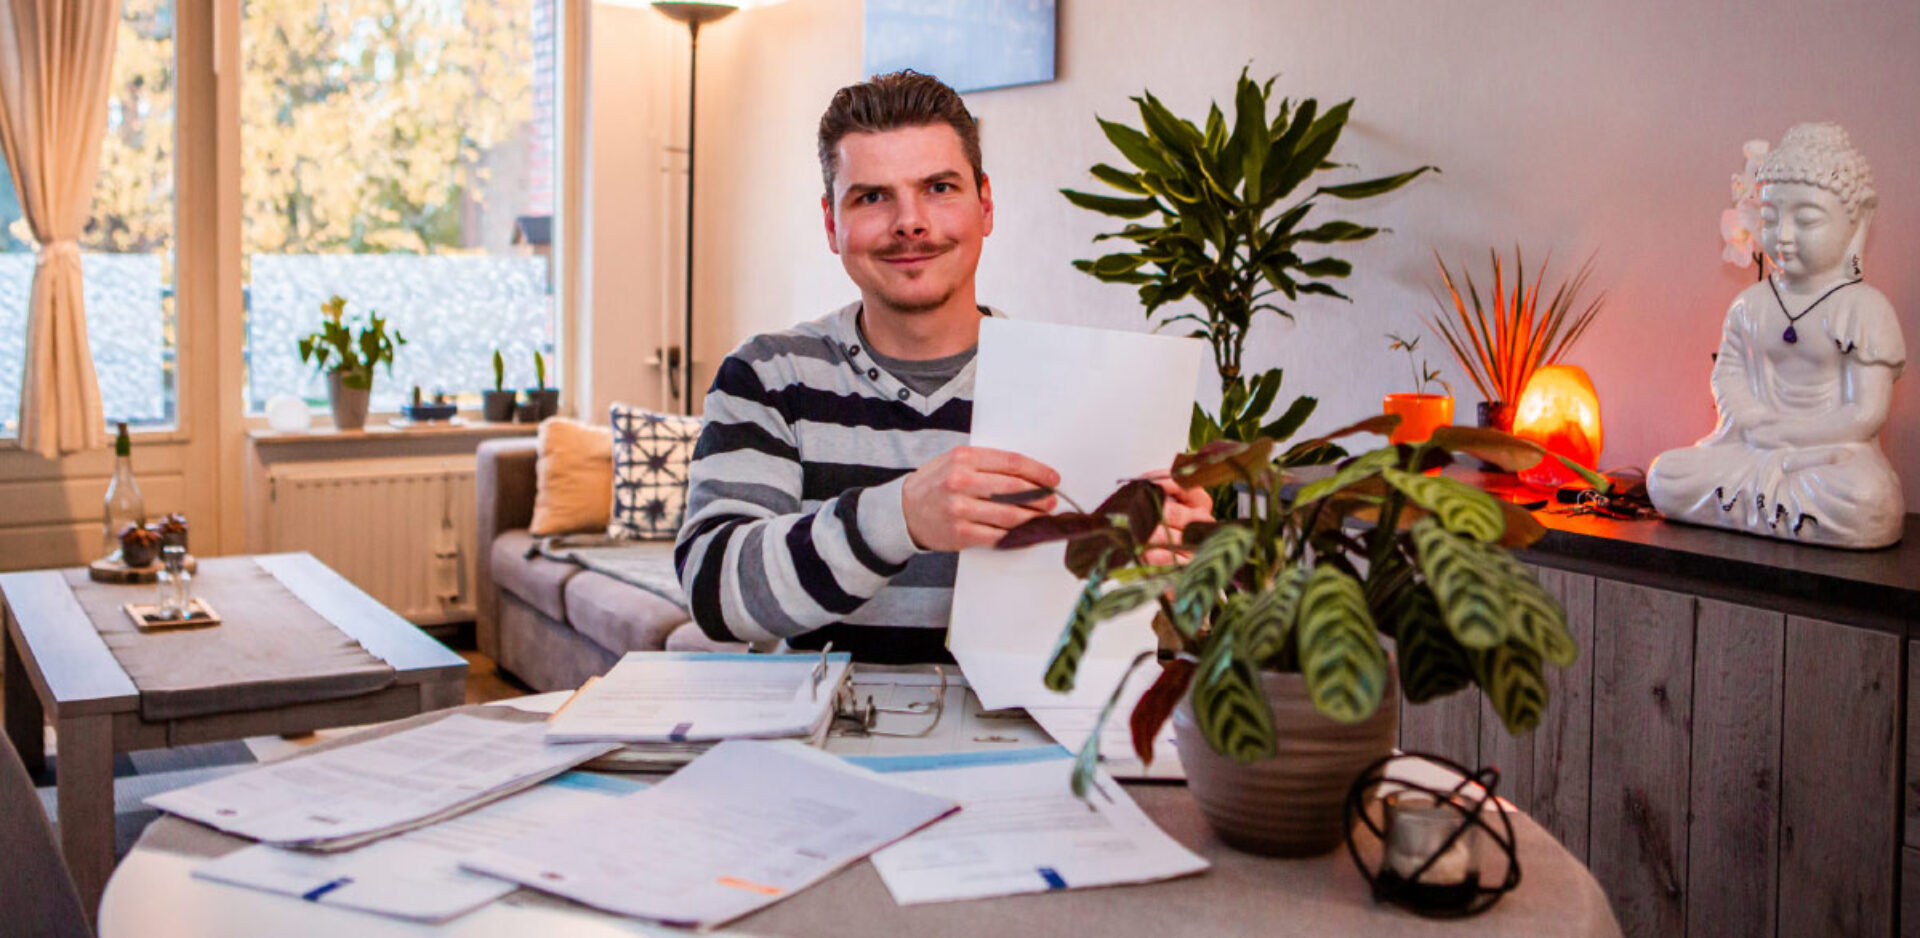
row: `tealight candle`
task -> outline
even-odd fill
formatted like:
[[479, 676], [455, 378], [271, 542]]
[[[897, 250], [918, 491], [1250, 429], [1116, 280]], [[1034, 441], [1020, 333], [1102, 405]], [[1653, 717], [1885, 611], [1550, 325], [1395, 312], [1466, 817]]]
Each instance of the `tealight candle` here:
[[[1438, 887], [1477, 883], [1478, 872], [1473, 853], [1473, 842], [1478, 833], [1478, 828], [1470, 828], [1442, 850], [1441, 845], [1467, 821], [1457, 808], [1423, 792], [1403, 791], [1386, 796], [1387, 832], [1385, 867], [1404, 881], [1414, 881], [1418, 871], [1418, 884]], [[1438, 855], [1424, 871], [1419, 870], [1437, 851]]]

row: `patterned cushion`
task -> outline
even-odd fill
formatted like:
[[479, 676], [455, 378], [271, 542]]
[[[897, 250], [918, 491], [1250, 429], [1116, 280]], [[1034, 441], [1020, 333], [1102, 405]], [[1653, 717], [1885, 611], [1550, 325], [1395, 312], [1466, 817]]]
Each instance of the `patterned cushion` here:
[[613, 440], [614, 496], [608, 534], [615, 538], [671, 540], [676, 536], [684, 515], [688, 468], [701, 427], [700, 418], [656, 413], [616, 402], [610, 409]]

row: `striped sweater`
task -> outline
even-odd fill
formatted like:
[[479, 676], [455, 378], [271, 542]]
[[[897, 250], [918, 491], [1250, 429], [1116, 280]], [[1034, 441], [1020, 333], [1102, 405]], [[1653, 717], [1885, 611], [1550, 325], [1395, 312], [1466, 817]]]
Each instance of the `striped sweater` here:
[[791, 648], [816, 649], [828, 641], [860, 661], [893, 662], [952, 660], [944, 647], [957, 555], [919, 550], [908, 535], [902, 500], [903, 476], [969, 439], [975, 364], [969, 361], [952, 381], [929, 396], [917, 393], [874, 362], [858, 334], [856, 303], [810, 323], [750, 339], [723, 362], [706, 399], [704, 424], [689, 472], [686, 514], [675, 548], [676, 567], [694, 619], [708, 636], [727, 641], [784, 640]]

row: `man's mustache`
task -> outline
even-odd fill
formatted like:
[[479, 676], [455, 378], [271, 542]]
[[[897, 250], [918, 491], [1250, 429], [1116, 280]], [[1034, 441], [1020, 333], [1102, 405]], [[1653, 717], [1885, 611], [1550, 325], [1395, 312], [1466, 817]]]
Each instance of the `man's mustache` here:
[[953, 249], [958, 243], [950, 240], [937, 243], [925, 243], [903, 244], [878, 252], [877, 256], [883, 259], [916, 258], [929, 257], [945, 253]]

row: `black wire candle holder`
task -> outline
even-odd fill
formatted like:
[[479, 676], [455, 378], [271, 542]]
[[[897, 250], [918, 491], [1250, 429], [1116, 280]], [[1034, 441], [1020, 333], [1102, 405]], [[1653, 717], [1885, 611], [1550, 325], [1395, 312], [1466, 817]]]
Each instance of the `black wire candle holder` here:
[[[1483, 913], [1520, 884], [1521, 874], [1516, 840], [1507, 807], [1496, 795], [1500, 772], [1491, 766], [1475, 771], [1440, 755], [1403, 751], [1378, 760], [1361, 772], [1349, 789], [1344, 805], [1347, 850], [1360, 873], [1366, 879], [1376, 900], [1394, 904], [1421, 916], [1435, 918], [1465, 918]], [[1403, 821], [1411, 825], [1414, 811], [1456, 815], [1448, 832], [1410, 859], [1395, 851], [1394, 825]], [[1462, 779], [1450, 788], [1438, 788], [1399, 778], [1387, 779], [1387, 767], [1400, 760], [1419, 760], [1454, 772]], [[1496, 885], [1483, 884], [1475, 840], [1490, 844], [1506, 855], [1506, 873]], [[1378, 869], [1370, 868], [1360, 850], [1363, 828], [1381, 845]], [[1465, 866], [1457, 882], [1441, 878], [1464, 858]], [[1389, 795], [1376, 798], [1374, 792], [1384, 784], [1395, 787]], [[1412, 865], [1410, 871], [1396, 868], [1395, 859]], [[1375, 801], [1382, 803], [1378, 819], [1370, 808]], [[1418, 807], [1396, 808], [1396, 802], [1412, 802]], [[1468, 795], [1470, 786], [1480, 790]]]

